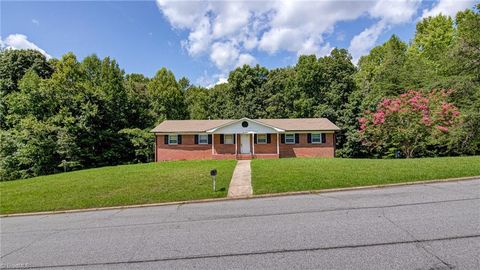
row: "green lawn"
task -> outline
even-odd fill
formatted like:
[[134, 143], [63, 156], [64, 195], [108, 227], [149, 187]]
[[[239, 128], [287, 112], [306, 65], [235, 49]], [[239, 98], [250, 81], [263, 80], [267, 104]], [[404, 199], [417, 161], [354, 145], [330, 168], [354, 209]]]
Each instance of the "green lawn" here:
[[466, 157], [429, 158], [411, 159], [343, 159], [339, 158], [329, 159], [300, 158], [252, 160], [252, 181], [254, 193], [260, 194], [296, 191], [315, 190], [333, 188], [361, 186], [394, 183], [434, 179], [441, 179], [468, 176], [475, 176], [480, 175], [480, 156]]
[[[128, 165], [84, 170], [39, 177], [23, 180], [0, 182], [0, 214], [86, 208], [178, 201], [207, 198], [225, 197], [236, 161], [232, 160], [215, 161], [209, 160], [207, 161], [183, 161]], [[213, 167], [218, 170], [217, 182], [217, 192], [213, 192], [210, 171]]]

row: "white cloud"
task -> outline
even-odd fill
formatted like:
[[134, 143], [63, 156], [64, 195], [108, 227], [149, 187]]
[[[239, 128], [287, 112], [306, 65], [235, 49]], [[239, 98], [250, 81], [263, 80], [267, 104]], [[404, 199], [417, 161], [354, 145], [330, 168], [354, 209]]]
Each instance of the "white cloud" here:
[[420, 2], [419, 0], [398, 0], [394, 1], [390, 0], [378, 0], [375, 4], [369, 11], [369, 15], [373, 18], [379, 18], [378, 21], [365, 29], [360, 33], [353, 37], [350, 43], [349, 51], [352, 55], [353, 61], [355, 64], [361, 56], [367, 54], [370, 49], [374, 47], [379, 37], [385, 30], [394, 25], [411, 22], [417, 12]]
[[421, 18], [425, 18], [431, 16], [435, 16], [439, 14], [441, 14], [453, 17], [455, 16], [457, 12], [473, 7], [476, 1], [474, 0], [440, 0], [430, 9], [424, 9]]
[[385, 30], [386, 24], [382, 21], [377, 23], [366, 29], [359, 34], [355, 36], [351, 41], [348, 50], [352, 54], [353, 62], [356, 63], [361, 56], [367, 54], [369, 51], [376, 43], [380, 34]]
[[213, 20], [213, 33], [214, 37], [220, 38], [237, 33], [239, 31], [249, 23], [250, 15], [250, 10], [244, 6], [242, 2], [222, 2], [212, 7], [213, 11], [217, 14]]
[[234, 65], [237, 60], [239, 56], [239, 50], [230, 42], [218, 42], [213, 44], [211, 49], [210, 58], [215, 65], [221, 69], [223, 69]]
[[6, 39], [1, 41], [1, 47], [7, 49], [33, 49], [38, 51], [41, 53], [48, 59], [52, 58], [46, 51], [42, 49], [32, 42], [28, 40], [27, 36], [22, 34], [10, 34]]
[[208, 49], [210, 45], [211, 41], [211, 30], [210, 23], [208, 18], [201, 18], [193, 29], [190, 33], [187, 42], [183, 42], [188, 51], [190, 55], [195, 56], [200, 54]]
[[203, 13], [205, 12], [205, 3], [198, 1], [177, 1], [161, 0], [157, 0], [157, 5], [164, 15], [172, 25], [172, 26], [185, 29], [194, 27], [199, 18], [203, 17]]
[[353, 38], [351, 45], [357, 58], [373, 46], [382, 32], [394, 25], [410, 22], [418, 11], [420, 0], [394, 0], [346, 1], [324, 0], [299, 1], [291, 0], [265, 1], [242, 0], [230, 1], [191, 1], [157, 0], [157, 6], [168, 21], [172, 27], [187, 31], [189, 37], [182, 41], [183, 46], [191, 56], [208, 55], [210, 59], [222, 73], [242, 63], [252, 63], [256, 61], [252, 54], [257, 51], [274, 54], [280, 51], [285, 51], [297, 54], [314, 54], [321, 56], [329, 53], [333, 47], [324, 40], [324, 35], [333, 33], [336, 23], [355, 20], [361, 17], [367, 17], [377, 21]]
[[40, 22], [36, 19], [32, 19], [31, 22], [36, 25], [38, 25], [36, 26], [40, 25]]
[[205, 70], [203, 75], [199, 77], [196, 81], [197, 84], [205, 86], [207, 88], [211, 88], [218, 84], [229, 82], [228, 81], [227, 75], [221, 73], [217, 74], [209, 75], [207, 71]]
[[243, 66], [244, 65], [254, 65], [256, 62], [256, 58], [251, 55], [247, 53], [244, 53], [239, 55], [238, 60], [236, 66], [239, 67]]
[[395, 24], [399, 24], [411, 21], [413, 17], [417, 12], [420, 2], [419, 0], [381, 0], [376, 2], [373, 8], [369, 12], [370, 16], [376, 18], [380, 18], [386, 23]]
[[223, 72], [240, 65], [257, 63], [251, 51], [257, 50], [264, 51], [272, 54], [282, 50], [302, 54], [312, 54], [323, 55], [331, 51], [331, 46], [323, 41], [322, 34], [333, 31], [335, 23], [346, 20], [352, 20], [360, 16], [373, 6], [373, 2], [361, 1], [355, 1], [350, 3], [331, 1], [293, 1], [289, 0], [275, 1], [183, 1], [157, 0], [157, 5], [165, 17], [174, 28], [187, 30], [189, 37], [181, 42], [183, 46], [191, 56], [198, 56], [204, 54], [208, 54], [211, 61]]

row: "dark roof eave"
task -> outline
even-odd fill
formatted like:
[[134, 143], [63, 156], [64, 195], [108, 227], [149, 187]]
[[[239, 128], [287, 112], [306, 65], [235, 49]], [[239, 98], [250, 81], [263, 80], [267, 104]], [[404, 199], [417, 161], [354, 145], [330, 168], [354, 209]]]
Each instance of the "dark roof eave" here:
[[[185, 133], [183, 134], [202, 133], [208, 133], [208, 132], [204, 130], [202, 131], [155, 131], [151, 130], [150, 132], [156, 134], [170, 134], [174, 133], [176, 134], [180, 134]], [[279, 133], [298, 132], [319, 131], [329, 131], [334, 132], [342, 130], [339, 128], [337, 129], [318, 129], [300, 130], [287, 130], [280, 132], [276, 132]]]

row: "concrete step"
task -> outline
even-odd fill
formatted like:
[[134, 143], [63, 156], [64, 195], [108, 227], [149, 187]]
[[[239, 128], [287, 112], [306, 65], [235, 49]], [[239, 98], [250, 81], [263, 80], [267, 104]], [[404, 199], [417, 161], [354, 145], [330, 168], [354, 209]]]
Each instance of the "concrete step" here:
[[251, 160], [253, 157], [253, 155], [251, 154], [237, 154], [236, 157], [237, 160]]

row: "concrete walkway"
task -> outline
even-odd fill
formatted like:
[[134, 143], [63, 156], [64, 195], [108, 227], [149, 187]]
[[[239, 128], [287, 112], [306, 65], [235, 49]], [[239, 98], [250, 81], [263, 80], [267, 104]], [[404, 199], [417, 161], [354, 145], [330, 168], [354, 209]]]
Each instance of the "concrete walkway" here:
[[251, 169], [250, 164], [251, 160], [238, 160], [229, 186], [228, 193], [228, 198], [239, 198], [252, 196], [253, 192], [251, 184]]

